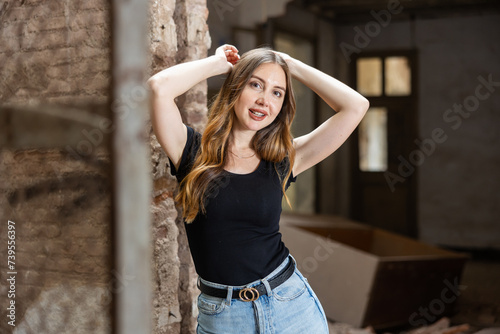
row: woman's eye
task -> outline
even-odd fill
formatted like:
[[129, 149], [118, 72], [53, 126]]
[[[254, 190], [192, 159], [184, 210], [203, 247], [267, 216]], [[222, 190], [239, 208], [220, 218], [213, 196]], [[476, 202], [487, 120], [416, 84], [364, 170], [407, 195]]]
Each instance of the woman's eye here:
[[250, 85], [255, 88], [260, 88], [260, 84], [257, 82], [251, 82]]
[[275, 91], [274, 93], [276, 97], [281, 97], [282, 96], [282, 92], [278, 91]]

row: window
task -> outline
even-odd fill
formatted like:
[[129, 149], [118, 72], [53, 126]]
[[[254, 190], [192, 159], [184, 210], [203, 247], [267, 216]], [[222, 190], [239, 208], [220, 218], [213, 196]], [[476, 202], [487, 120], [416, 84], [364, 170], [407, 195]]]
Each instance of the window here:
[[357, 89], [362, 95], [369, 96], [378, 96], [382, 95], [382, 62], [380, 58], [362, 58], [357, 61], [357, 81], [358, 85]]
[[358, 58], [356, 63], [357, 89], [360, 93], [368, 97], [391, 96], [407, 96], [411, 94], [411, 72], [408, 57], [404, 56], [389, 56], [387, 57], [366, 57]]
[[388, 127], [389, 113], [397, 109], [404, 112], [404, 108], [388, 108], [389, 105], [394, 106], [395, 99], [408, 98], [412, 95], [410, 61], [408, 55], [380, 54], [360, 57], [356, 59], [356, 74], [357, 90], [369, 99], [372, 106], [360, 124], [358, 134], [359, 169], [363, 172], [385, 172], [388, 167], [388, 139], [389, 135]]
[[359, 167], [361, 171], [373, 172], [386, 171], [388, 163], [387, 157], [387, 108], [370, 108], [365, 116], [359, 126]]
[[387, 57], [385, 60], [385, 92], [387, 96], [406, 96], [411, 94], [411, 73], [407, 57]]

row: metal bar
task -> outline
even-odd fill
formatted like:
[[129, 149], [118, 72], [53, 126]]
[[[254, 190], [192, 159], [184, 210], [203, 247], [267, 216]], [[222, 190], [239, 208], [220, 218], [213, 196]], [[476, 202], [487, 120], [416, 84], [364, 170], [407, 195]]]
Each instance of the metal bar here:
[[120, 278], [117, 282], [114, 305], [114, 333], [133, 334], [151, 333], [152, 296], [151, 279], [151, 252], [150, 203], [152, 184], [150, 173], [150, 155], [146, 123], [146, 116], [148, 112], [148, 94], [144, 83], [148, 61], [148, 49], [146, 43], [148, 39], [148, 9], [149, 1], [139, 0], [112, 0], [113, 23], [112, 28], [112, 51], [113, 55], [112, 70], [112, 101], [123, 101], [119, 105], [111, 103], [114, 115], [115, 132], [113, 137], [114, 227], [115, 270]]
[[107, 109], [108, 105], [94, 105], [86, 109], [68, 106], [48, 105], [38, 105], [34, 106], [0, 106], [0, 147], [12, 149], [32, 149], [55, 148], [65, 148], [69, 153], [83, 158], [91, 154], [99, 147], [108, 145], [109, 133], [113, 131], [111, 119], [102, 116]]

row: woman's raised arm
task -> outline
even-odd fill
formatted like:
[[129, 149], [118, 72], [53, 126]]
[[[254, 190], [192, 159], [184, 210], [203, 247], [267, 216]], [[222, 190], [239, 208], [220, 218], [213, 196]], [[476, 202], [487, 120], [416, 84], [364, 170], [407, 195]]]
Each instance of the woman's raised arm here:
[[293, 175], [295, 176], [320, 162], [337, 150], [345, 141], [358, 125], [365, 114], [369, 106], [368, 100], [351, 88], [332, 77], [314, 68], [283, 53], [277, 52], [283, 57], [289, 66], [292, 76], [306, 85], [322, 98], [336, 113], [314, 130], [308, 134], [294, 139], [294, 143], [296, 150], [295, 162], [293, 168]]
[[177, 168], [179, 164], [185, 144], [187, 136], [186, 128], [182, 121], [179, 110], [175, 102], [175, 98], [181, 95], [198, 83], [210, 77], [221, 74], [227, 73], [239, 59], [238, 51], [234, 46], [228, 45], [223, 45], [217, 49], [214, 56], [173, 66], [157, 73], [148, 80], [148, 84], [152, 92], [151, 116], [153, 129], [159, 142], [169, 158], [170, 158]]

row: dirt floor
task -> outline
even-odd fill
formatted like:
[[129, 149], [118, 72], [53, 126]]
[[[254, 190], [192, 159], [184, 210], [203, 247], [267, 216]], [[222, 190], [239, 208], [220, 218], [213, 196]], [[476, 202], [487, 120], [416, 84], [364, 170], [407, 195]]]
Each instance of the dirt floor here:
[[463, 273], [461, 285], [465, 286], [455, 308], [457, 313], [451, 317], [452, 324], [468, 323], [471, 327], [478, 329], [492, 327], [500, 327], [500, 254], [489, 254], [482, 256], [478, 256], [467, 262]]

